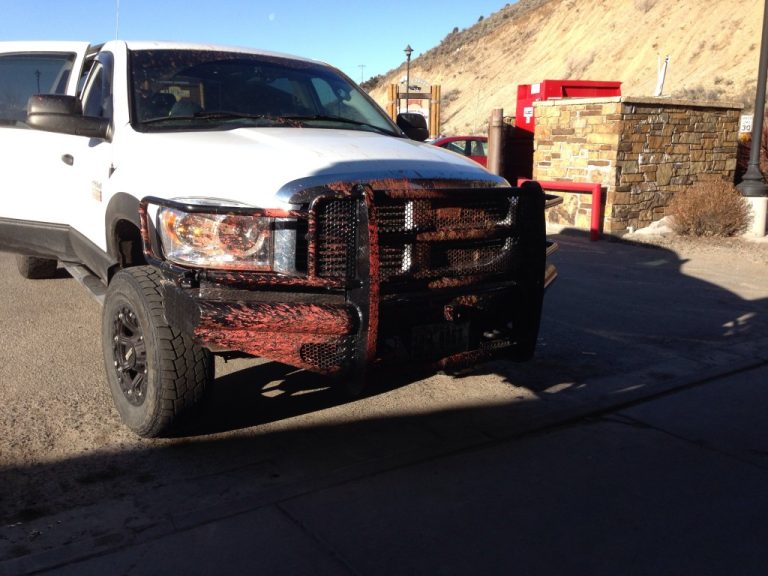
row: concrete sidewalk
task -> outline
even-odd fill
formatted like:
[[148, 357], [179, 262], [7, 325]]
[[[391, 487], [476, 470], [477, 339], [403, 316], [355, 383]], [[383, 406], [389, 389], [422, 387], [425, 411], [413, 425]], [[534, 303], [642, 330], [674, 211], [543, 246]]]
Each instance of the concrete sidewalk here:
[[[603, 242], [563, 234], [556, 258], [561, 277], [547, 295], [537, 358], [526, 364], [494, 362], [463, 378], [436, 377], [414, 384], [425, 391], [428, 404], [403, 411], [408, 385], [383, 390], [385, 405], [373, 404], [377, 393], [350, 404], [330, 407], [321, 401], [308, 414], [286, 411], [296, 428], [268, 427], [247, 419], [254, 435], [204, 437], [198, 442], [148, 445], [140, 459], [170, 477], [93, 504], [0, 530], [0, 547], [15, 555], [0, 558], [0, 575], [37, 574], [525, 574], [687, 574], [748, 575], [768, 573], [768, 422], [763, 415], [768, 398], [768, 273], [766, 266], [721, 254], [680, 255], [670, 250]], [[32, 471], [55, 480], [61, 472], [95, 462], [109, 474], [137, 466], [137, 456], [111, 453], [46, 464]], [[47, 531], [33, 542], [10, 539]], [[220, 387], [239, 383], [235, 375], [221, 379]], [[471, 392], [484, 384], [488, 393], [472, 396]], [[234, 407], [231, 402], [220, 411], [226, 416]], [[230, 458], [240, 466], [221, 465]], [[240, 378], [249, 386], [253, 375]]]
[[302, 494], [117, 551], [49, 571], [58, 575], [151, 574], [337, 574], [341, 575], [444, 574], [527, 574], [652, 575], [675, 574], [760, 576], [768, 573], [768, 479], [768, 366], [763, 364], [589, 419], [486, 445]]

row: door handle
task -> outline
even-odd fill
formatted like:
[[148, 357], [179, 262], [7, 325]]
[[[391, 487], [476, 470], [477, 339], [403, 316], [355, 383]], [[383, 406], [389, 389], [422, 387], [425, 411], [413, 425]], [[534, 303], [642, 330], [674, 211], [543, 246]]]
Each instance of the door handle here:
[[61, 160], [66, 164], [70, 166], [74, 165], [74, 157], [70, 154], [66, 154], [62, 155]]

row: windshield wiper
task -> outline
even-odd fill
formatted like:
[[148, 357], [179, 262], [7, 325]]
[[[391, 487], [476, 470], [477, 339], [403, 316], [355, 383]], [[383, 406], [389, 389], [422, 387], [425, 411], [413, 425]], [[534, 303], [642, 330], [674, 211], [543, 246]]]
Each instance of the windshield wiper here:
[[206, 112], [204, 111], [195, 113], [192, 117], [195, 119], [216, 120], [239, 119], [255, 119], [259, 120], [266, 119], [276, 120], [277, 118], [263, 114], [256, 114], [235, 112], [217, 111]]
[[151, 124], [178, 121], [203, 120], [237, 120], [241, 119], [254, 120], [269, 120], [277, 122], [279, 119], [275, 117], [262, 114], [253, 114], [233, 112], [211, 111], [213, 112], [201, 111], [193, 114], [175, 115], [150, 118], [142, 121], [142, 124]]
[[359, 121], [352, 119], [338, 116], [328, 115], [292, 115], [288, 116], [280, 116], [281, 119], [299, 122], [312, 121], [321, 121], [334, 122], [353, 125], [372, 129], [378, 132], [393, 135], [393, 132], [384, 128], [368, 123]]
[[202, 111], [192, 114], [178, 115], [150, 118], [141, 122], [145, 125], [165, 123], [197, 121], [238, 120], [259, 120], [272, 122], [277, 124], [292, 123], [296, 126], [302, 123], [315, 121], [348, 124], [372, 130], [389, 135], [395, 135], [395, 133], [382, 127], [348, 118], [330, 115], [291, 115], [277, 116], [224, 111]]

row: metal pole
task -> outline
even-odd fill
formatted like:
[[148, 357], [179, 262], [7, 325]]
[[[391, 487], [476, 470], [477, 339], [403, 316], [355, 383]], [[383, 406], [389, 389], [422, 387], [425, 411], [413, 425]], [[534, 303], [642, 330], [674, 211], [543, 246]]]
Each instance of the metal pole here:
[[750, 155], [748, 167], [741, 182], [737, 187], [741, 194], [746, 197], [763, 197], [768, 196], [768, 190], [759, 165], [764, 117], [765, 112], [766, 82], [768, 78], [768, 0], [766, 0], [764, 9], [763, 22], [756, 97], [754, 109], [754, 118], [752, 130]]
[[[410, 84], [409, 73], [411, 55], [413, 50], [408, 44], [404, 50], [407, 60], [406, 90], [406, 113], [408, 113], [409, 103]], [[768, 2], [768, 0], [765, 1]]]
[[407, 64], [406, 90], [406, 114], [409, 110], [409, 94], [410, 90], [409, 73], [409, 69], [410, 57], [408, 57]]
[[503, 169], [503, 109], [497, 108], [492, 110], [489, 125], [488, 151], [487, 164], [488, 169], [495, 174], [502, 175]]

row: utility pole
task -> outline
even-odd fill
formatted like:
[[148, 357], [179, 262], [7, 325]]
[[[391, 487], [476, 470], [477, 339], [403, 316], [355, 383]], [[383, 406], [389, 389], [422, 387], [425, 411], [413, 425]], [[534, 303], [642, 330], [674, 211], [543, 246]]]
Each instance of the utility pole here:
[[366, 66], [367, 65], [362, 64], [357, 66], [361, 69], [360, 83], [362, 84], [364, 80], [364, 70]]

